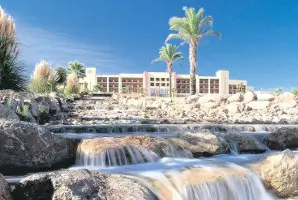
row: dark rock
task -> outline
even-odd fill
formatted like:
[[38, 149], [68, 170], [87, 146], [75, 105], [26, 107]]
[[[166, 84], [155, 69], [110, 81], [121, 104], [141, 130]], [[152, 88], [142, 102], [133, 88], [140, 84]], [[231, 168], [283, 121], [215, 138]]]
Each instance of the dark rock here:
[[227, 142], [221, 135], [217, 134], [214, 133], [208, 130], [202, 129], [204, 130], [199, 130], [195, 132], [189, 132], [183, 133], [178, 135], [178, 137], [173, 137], [169, 139], [170, 141], [171, 142], [181, 147], [186, 150], [190, 151], [193, 155], [195, 157], [206, 156], [210, 156], [218, 154], [227, 153], [230, 151], [229, 146]]
[[10, 120], [0, 119], [0, 172], [4, 174], [22, 174], [30, 172], [53, 169], [61, 167], [66, 167], [74, 164], [77, 142], [73, 140], [67, 139], [53, 134], [47, 129], [38, 125], [26, 122], [22, 122], [14, 120]]
[[2, 104], [0, 104], [0, 118], [9, 119], [15, 120], [19, 120], [19, 117], [18, 116], [14, 111]]
[[1, 173], [0, 175], [0, 199], [3, 200], [12, 200], [12, 195], [11, 197], [10, 189], [7, 183]]
[[298, 148], [298, 128], [286, 127], [282, 127], [284, 128], [280, 128], [274, 131], [270, 134], [264, 138], [264, 142], [270, 149], [277, 150], [283, 150], [288, 149], [286, 148], [293, 149]]
[[30, 200], [50, 200], [54, 199], [65, 200], [85, 200], [89, 199], [96, 200], [121, 200], [125, 199], [134, 200], [157, 200], [158, 198], [149, 190], [138, 182], [121, 175], [109, 175], [96, 172], [91, 172], [87, 170], [81, 170], [77, 171], [71, 170], [62, 170], [45, 174], [33, 175], [24, 179], [18, 184], [13, 192], [13, 196], [15, 199]]

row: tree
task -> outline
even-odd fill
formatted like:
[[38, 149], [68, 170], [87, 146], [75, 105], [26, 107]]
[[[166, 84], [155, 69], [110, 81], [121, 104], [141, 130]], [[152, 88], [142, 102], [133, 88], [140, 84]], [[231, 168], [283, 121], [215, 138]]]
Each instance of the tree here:
[[4, 10], [0, 6], [0, 90], [6, 89], [10, 89], [18, 91], [22, 91], [25, 90], [27, 81], [24, 75], [24, 69], [22, 65], [19, 61], [19, 49], [18, 44], [15, 38], [15, 25], [13, 19], [5, 14]]
[[66, 84], [67, 76], [67, 69], [63, 67], [60, 67], [56, 68], [56, 70], [58, 77], [57, 83], [63, 85], [61, 84], [65, 85]]
[[196, 81], [197, 59], [197, 53], [198, 45], [201, 40], [204, 36], [212, 35], [216, 36], [220, 38], [222, 36], [217, 32], [213, 31], [211, 28], [213, 24], [213, 17], [209, 16], [204, 17], [204, 9], [200, 8], [196, 14], [195, 8], [188, 8], [184, 7], [185, 15], [184, 17], [173, 17], [169, 19], [170, 30], [176, 31], [176, 33], [172, 33], [167, 36], [166, 42], [171, 39], [179, 39], [183, 41], [183, 43], [189, 43], [189, 51], [190, 73], [190, 93], [195, 95], [196, 91]]
[[183, 59], [182, 53], [177, 51], [178, 49], [177, 45], [165, 44], [165, 46], [162, 46], [159, 51], [159, 57], [154, 60], [153, 63], [161, 61], [165, 62], [167, 65], [167, 70], [169, 74], [169, 88], [170, 96], [172, 99], [172, 70], [174, 62], [180, 59]]
[[293, 89], [292, 88], [291, 93], [298, 96], [298, 90], [297, 89]]
[[79, 79], [82, 78], [84, 78], [86, 76], [85, 71], [83, 68], [84, 68], [84, 65], [81, 63], [77, 61], [73, 61], [75, 62], [69, 62], [68, 65], [68, 69], [67, 67], [68, 74], [70, 74], [75, 73]]
[[278, 95], [282, 94], [283, 90], [280, 88], [276, 88], [274, 92]]

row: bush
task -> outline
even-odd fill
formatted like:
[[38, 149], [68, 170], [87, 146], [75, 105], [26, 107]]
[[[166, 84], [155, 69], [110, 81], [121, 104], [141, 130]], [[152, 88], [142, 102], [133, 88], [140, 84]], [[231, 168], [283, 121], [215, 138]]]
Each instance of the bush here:
[[53, 69], [52, 69], [50, 64], [49, 63], [45, 61], [40, 61], [42, 62], [37, 63], [34, 70], [32, 79], [30, 85], [30, 89], [32, 92], [43, 93], [49, 93], [53, 91], [56, 91], [58, 83], [58, 77], [59, 79], [57, 72]]
[[74, 73], [67, 75], [67, 80], [65, 89], [64, 91], [65, 95], [70, 96], [68, 95], [75, 94], [79, 93], [80, 88], [79, 81], [79, 80], [76, 74]]
[[23, 74], [24, 70], [23, 66], [19, 62], [19, 50], [18, 45], [15, 39], [15, 25], [13, 19], [5, 14], [4, 10], [0, 6], [0, 90], [7, 89], [11, 89], [17, 91], [21, 91], [25, 90], [26, 86], [26, 78]]
[[292, 89], [291, 93], [292, 91], [292, 95], [293, 94], [298, 96], [298, 90], [296, 89]]

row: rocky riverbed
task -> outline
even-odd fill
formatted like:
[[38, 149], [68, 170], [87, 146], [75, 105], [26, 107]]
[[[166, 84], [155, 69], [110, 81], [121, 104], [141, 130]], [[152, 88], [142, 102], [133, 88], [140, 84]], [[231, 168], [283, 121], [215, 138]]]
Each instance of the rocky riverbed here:
[[264, 123], [271, 124], [293, 124], [298, 123], [298, 96], [291, 93], [284, 93], [280, 95], [276, 95], [271, 93], [261, 93], [257, 94], [252, 92], [248, 92], [244, 94], [239, 93], [232, 95], [209, 94], [202, 96], [196, 95], [183, 98], [174, 98], [173, 100], [166, 98], [150, 98], [146, 97], [132, 98], [124, 98], [115, 96], [112, 98], [97, 100], [79, 100], [74, 103], [75, 112], [74, 117], [68, 118], [68, 123], [73, 124], [80, 124], [112, 123], [116, 120], [124, 122], [129, 119], [144, 119], [139, 121], [143, 123], [155, 121], [155, 123], [234, 123], [238, 123], [260, 124]]
[[[57, 94], [43, 95], [15, 93], [11, 91], [1, 91], [2, 99], [0, 118], [0, 200], [14, 200], [81, 199], [114, 199], [148, 200], [167, 199], [242, 200], [261, 199], [270, 200], [277, 199], [298, 199], [298, 139], [297, 112], [297, 97], [287, 92], [281, 95], [248, 93], [229, 96], [217, 95], [193, 96], [178, 99], [124, 98], [115, 96], [101, 99], [65, 98]], [[37, 107], [38, 115], [34, 114]], [[31, 120], [23, 116], [30, 116]]]

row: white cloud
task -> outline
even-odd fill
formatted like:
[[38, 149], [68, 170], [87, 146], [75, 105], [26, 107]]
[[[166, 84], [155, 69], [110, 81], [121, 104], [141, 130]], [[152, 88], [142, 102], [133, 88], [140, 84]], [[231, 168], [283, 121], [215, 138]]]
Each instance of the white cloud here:
[[27, 66], [26, 70], [31, 73], [34, 68], [34, 65], [42, 59], [46, 60], [53, 64], [53, 66], [66, 66], [69, 61], [77, 60], [85, 64], [86, 67], [97, 67], [97, 73], [120, 73], [129, 69], [132, 63], [117, 56], [111, 47], [105, 45], [89, 44], [81, 42], [76, 39], [71, 38], [71, 35], [53, 32], [47, 30], [22, 23], [17, 20], [17, 37], [20, 43], [21, 49], [21, 56], [22, 60]]

